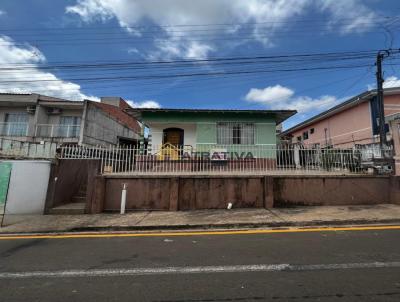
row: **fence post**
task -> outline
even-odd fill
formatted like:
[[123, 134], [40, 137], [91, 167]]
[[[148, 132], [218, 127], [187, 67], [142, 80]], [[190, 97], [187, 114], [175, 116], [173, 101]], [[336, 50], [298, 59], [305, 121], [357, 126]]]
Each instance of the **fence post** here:
[[125, 214], [126, 206], [126, 200], [127, 188], [127, 184], [125, 183], [124, 182], [121, 195], [121, 199], [120, 214]]
[[296, 169], [300, 169], [301, 168], [300, 153], [300, 149], [298, 145], [295, 145], [293, 149], [294, 153], [294, 157], [295, 165]]

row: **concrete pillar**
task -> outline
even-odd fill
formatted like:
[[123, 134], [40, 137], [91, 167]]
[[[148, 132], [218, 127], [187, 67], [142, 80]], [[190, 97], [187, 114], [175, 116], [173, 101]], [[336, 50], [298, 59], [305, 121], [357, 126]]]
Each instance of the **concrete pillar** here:
[[394, 153], [394, 158], [393, 156], [394, 161], [395, 175], [400, 176], [400, 120], [396, 119], [398, 120], [394, 120], [390, 121], [390, 128], [392, 136], [393, 141]]
[[390, 179], [390, 203], [399, 204], [400, 206], [400, 176], [391, 176]]
[[273, 208], [274, 204], [274, 198], [273, 177], [265, 176], [264, 179], [264, 184], [263, 188], [264, 194], [264, 208]]
[[300, 147], [297, 145], [295, 145], [294, 148], [294, 160], [296, 168], [297, 169], [301, 169], [300, 158]]
[[84, 102], [84, 107], [81, 118], [81, 123], [80, 128], [79, 139], [78, 143], [79, 145], [83, 145], [84, 141], [84, 134], [87, 117], [88, 106], [88, 102], [86, 99]]
[[93, 186], [90, 190], [88, 187], [86, 206], [86, 212], [89, 214], [98, 214], [103, 212], [104, 210], [105, 196], [105, 188], [106, 182], [104, 177], [102, 176], [96, 176], [92, 185]]
[[175, 177], [174, 178], [170, 178], [170, 191], [169, 206], [169, 210], [172, 211], [178, 211], [179, 207], [179, 178]]

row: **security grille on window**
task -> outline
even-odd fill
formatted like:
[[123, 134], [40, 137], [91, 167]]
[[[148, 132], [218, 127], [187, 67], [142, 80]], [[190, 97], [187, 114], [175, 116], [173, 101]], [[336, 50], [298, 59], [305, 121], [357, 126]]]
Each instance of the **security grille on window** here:
[[255, 128], [254, 124], [250, 123], [221, 122], [217, 124], [217, 144], [224, 145], [255, 145]]

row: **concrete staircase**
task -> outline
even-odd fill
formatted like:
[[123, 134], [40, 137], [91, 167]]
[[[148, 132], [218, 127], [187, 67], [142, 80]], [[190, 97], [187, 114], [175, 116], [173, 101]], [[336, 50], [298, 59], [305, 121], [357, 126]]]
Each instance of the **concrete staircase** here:
[[85, 203], [69, 203], [59, 206], [55, 207], [49, 210], [49, 214], [56, 215], [77, 215], [84, 214], [85, 212]]
[[49, 210], [49, 214], [58, 215], [76, 215], [85, 214], [86, 198], [86, 196], [87, 184], [82, 184], [78, 191], [76, 195], [73, 196], [70, 203], [64, 204], [53, 208]]

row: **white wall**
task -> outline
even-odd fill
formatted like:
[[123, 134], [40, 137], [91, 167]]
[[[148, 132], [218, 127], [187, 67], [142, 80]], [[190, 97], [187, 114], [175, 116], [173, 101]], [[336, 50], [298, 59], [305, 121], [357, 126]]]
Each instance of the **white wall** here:
[[190, 145], [196, 148], [196, 129], [197, 127], [195, 123], [181, 123], [183, 124], [177, 123], [147, 123], [150, 129], [150, 133], [152, 136], [152, 146], [158, 146], [162, 145], [163, 135], [163, 130], [167, 128], [179, 128], [184, 130], [184, 145]]
[[12, 167], [5, 212], [7, 214], [43, 214], [44, 210], [49, 178], [51, 161], [32, 161], [16, 160], [14, 161], [3, 161], [12, 163]]

